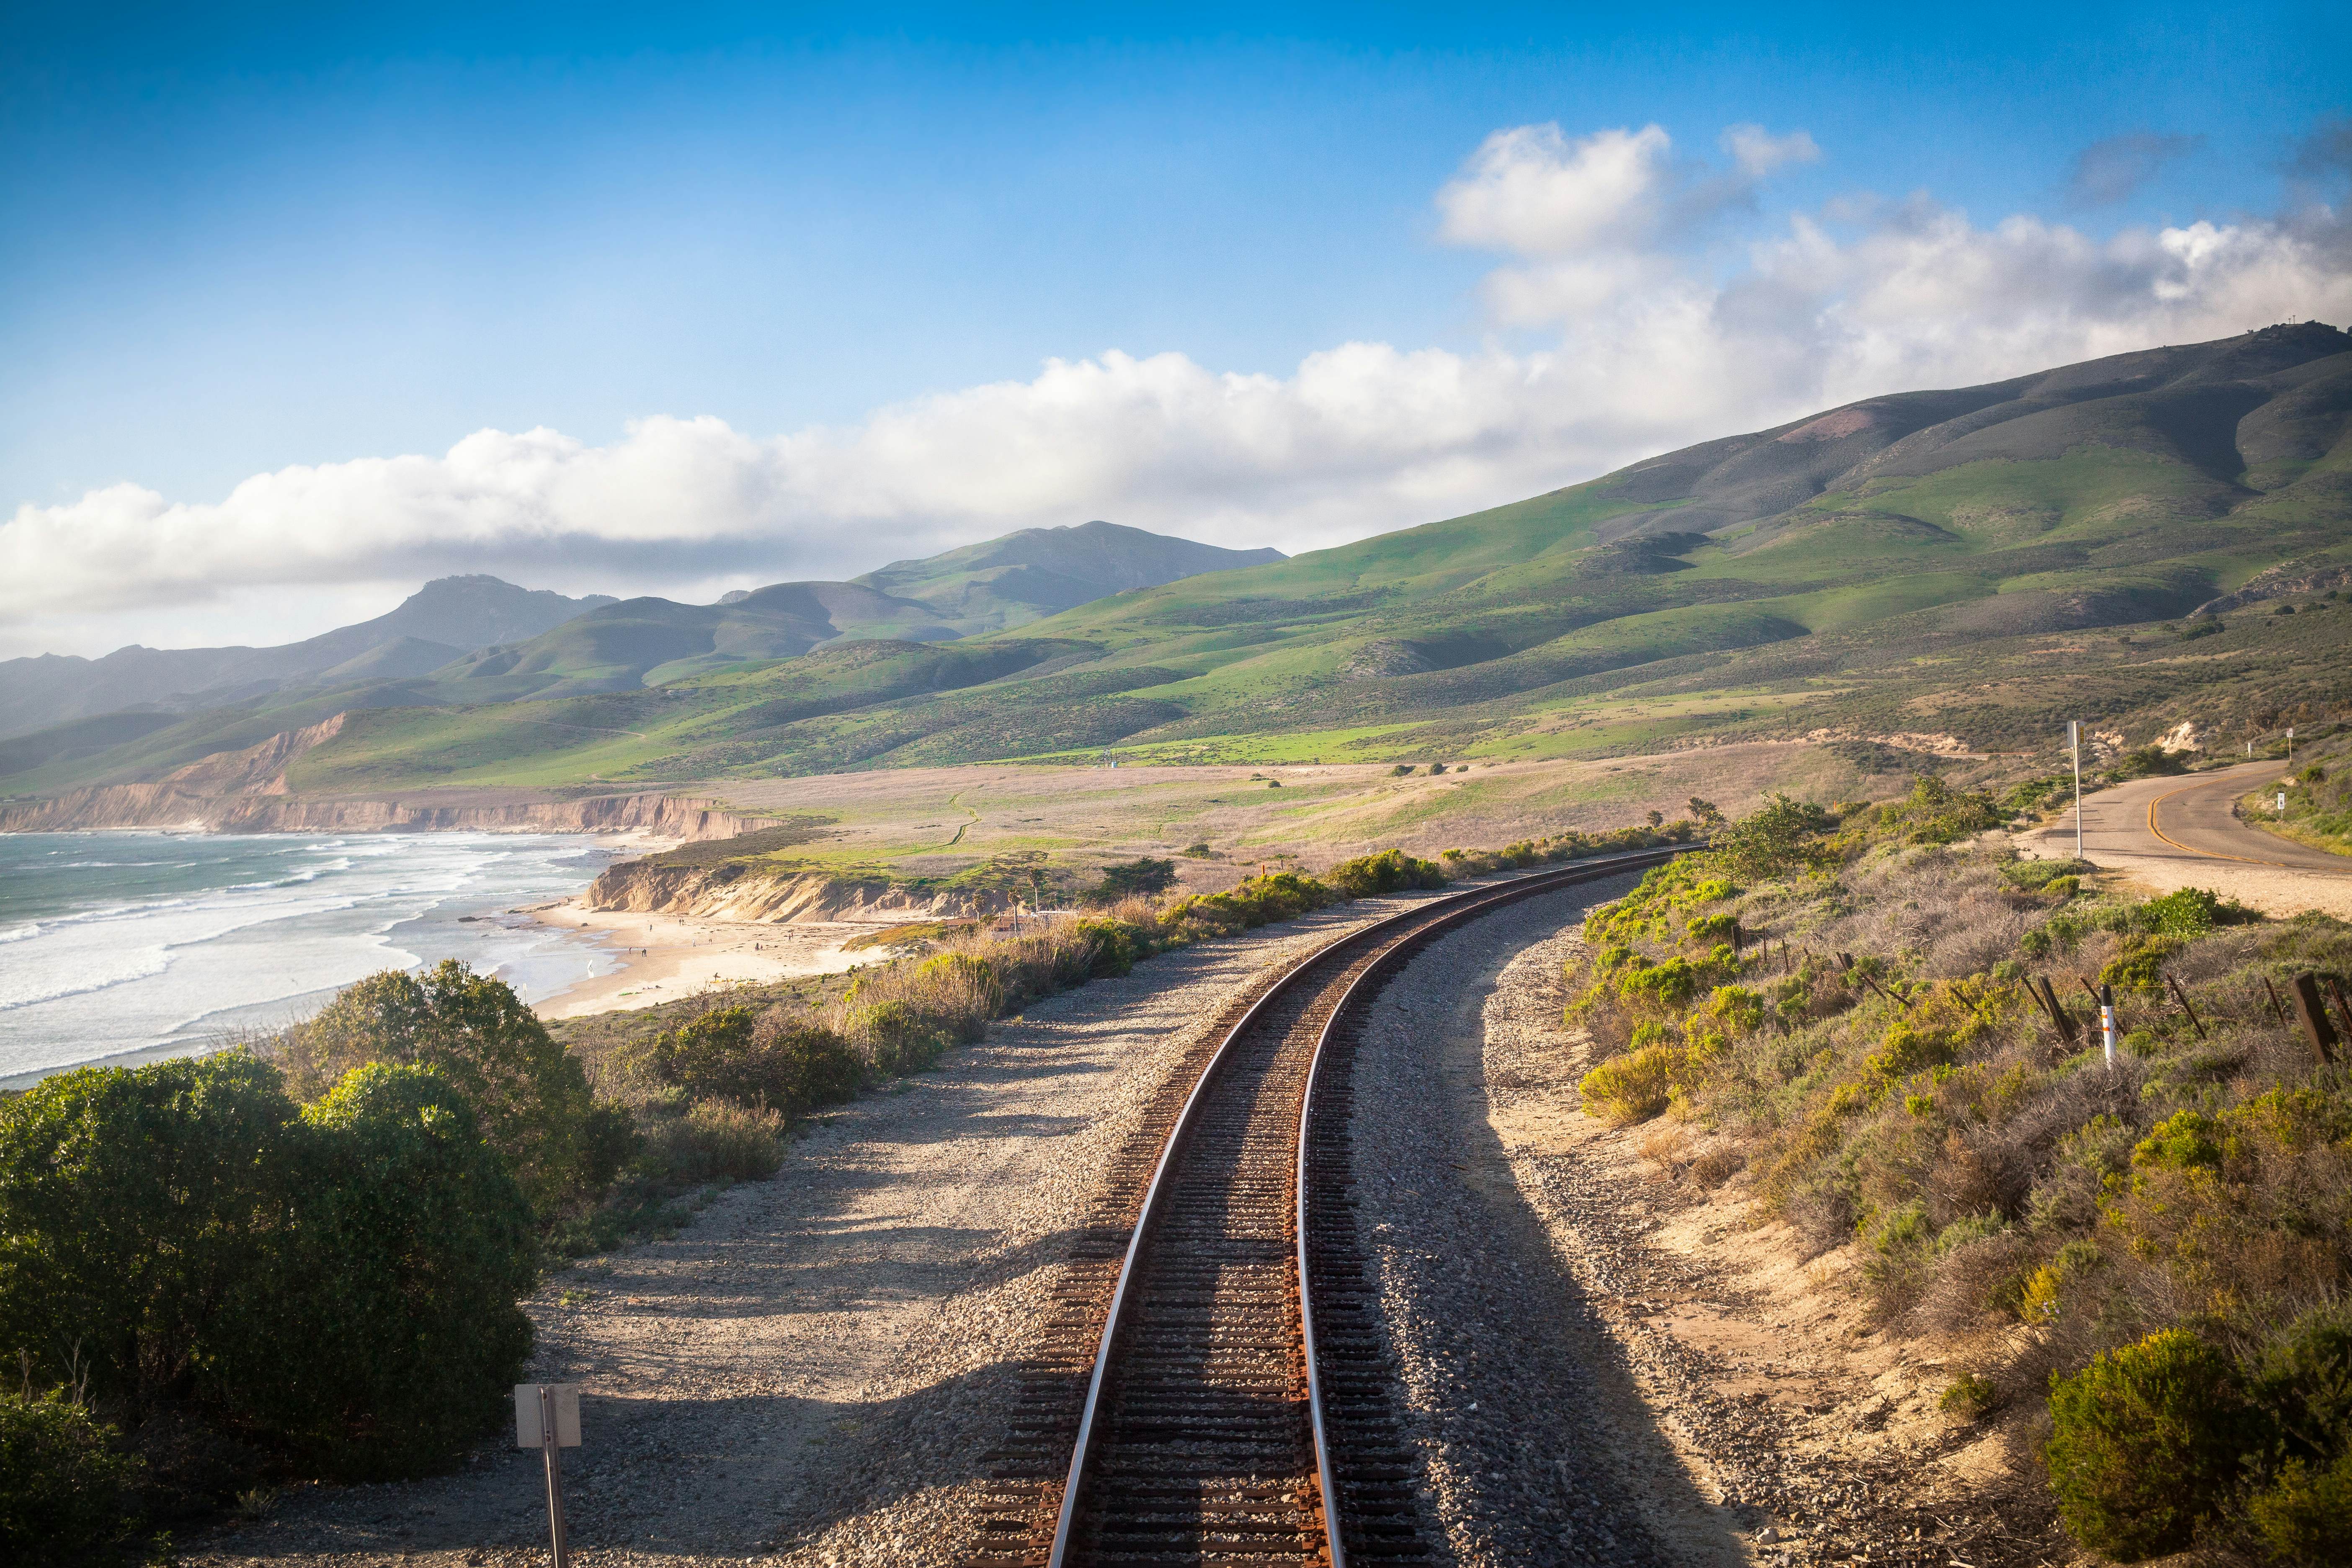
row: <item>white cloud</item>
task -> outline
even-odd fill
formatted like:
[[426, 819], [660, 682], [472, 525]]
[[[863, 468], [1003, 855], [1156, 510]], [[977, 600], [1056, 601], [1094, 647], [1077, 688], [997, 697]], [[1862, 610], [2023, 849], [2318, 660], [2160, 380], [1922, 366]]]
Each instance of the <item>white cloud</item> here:
[[[304, 585], [284, 604], [451, 571], [483, 570], [570, 591], [689, 594], [794, 576], [839, 576], [1009, 530], [1102, 518], [1237, 546], [1318, 547], [1534, 493], [1691, 441], [1756, 428], [1874, 393], [1989, 380], [2105, 353], [2226, 335], [2293, 316], [2352, 322], [2352, 236], [2333, 210], [2095, 236], [2026, 215], [1983, 226], [1924, 197], [1895, 204], [1853, 199], [1772, 222], [1769, 236], [1705, 272], [1675, 248], [1677, 216], [1807, 154], [1811, 139], [1737, 126], [1724, 134], [1729, 173], [1675, 165], [1663, 131], [1605, 131], [1572, 142], [1549, 126], [1490, 136], [1436, 197], [1446, 237], [1511, 253], [1485, 287], [1495, 320], [1531, 332], [1472, 352], [1350, 342], [1305, 358], [1288, 375], [1222, 374], [1177, 353], [1050, 362], [1034, 376], [884, 406], [858, 423], [760, 437], [710, 418], [646, 418], [604, 447], [547, 430], [477, 432], [445, 453], [295, 468], [253, 477], [218, 501], [190, 502], [125, 484], [0, 520], [0, 653], [158, 640], [154, 621], [253, 601], [255, 585]], [[250, 634], [271, 642], [323, 629], [323, 621]]]
[[1605, 130], [1570, 142], [1555, 123], [1496, 132], [1470, 158], [1463, 174], [1437, 193], [1442, 237], [1453, 243], [1507, 250], [1531, 256], [1557, 255], [1598, 246], [1625, 246], [1642, 241], [1657, 220], [1657, 200], [1670, 184], [1670, 137], [1654, 123], [1637, 132]]
[[1819, 148], [1808, 132], [1801, 130], [1781, 137], [1773, 137], [1760, 125], [1747, 123], [1727, 127], [1720, 138], [1720, 146], [1732, 156], [1739, 171], [1750, 180], [1761, 180], [1787, 164], [1816, 162], [1821, 156]]

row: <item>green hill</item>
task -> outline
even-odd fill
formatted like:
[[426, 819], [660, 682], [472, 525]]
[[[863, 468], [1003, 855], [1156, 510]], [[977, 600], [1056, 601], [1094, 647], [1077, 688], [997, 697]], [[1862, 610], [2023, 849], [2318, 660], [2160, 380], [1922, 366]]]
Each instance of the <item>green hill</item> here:
[[[2352, 562], [2352, 337], [2306, 323], [2070, 366], [1983, 387], [1875, 397], [1775, 428], [1699, 445], [1532, 500], [1297, 557], [1100, 597], [1009, 631], [926, 648], [927, 630], [719, 667], [717, 632], [680, 634], [657, 600], [612, 606], [524, 646], [510, 665], [483, 657], [436, 676], [417, 700], [451, 704], [466, 690], [553, 700], [395, 710], [399, 681], [291, 772], [298, 790], [772, 775], [863, 767], [1115, 753], [1148, 760], [1265, 762], [1575, 755], [1791, 732], [2021, 752], [2043, 745], [2063, 717], [2091, 718], [2141, 742], [2185, 720], [2228, 729], [2340, 700], [2352, 639], [2330, 600]], [[167, 730], [0, 786], [50, 788], [70, 777], [132, 776], [180, 742]], [[869, 576], [884, 597], [940, 591], [925, 574], [896, 566]], [[2185, 619], [2227, 594], [2221, 618]], [[2278, 616], [2276, 598], [2325, 612]]]
[[964, 636], [1008, 630], [1100, 598], [1190, 577], [1281, 561], [1283, 553], [1271, 548], [1234, 551], [1097, 521], [1073, 527], [1026, 530], [924, 560], [894, 563], [852, 581], [887, 594], [923, 602]]

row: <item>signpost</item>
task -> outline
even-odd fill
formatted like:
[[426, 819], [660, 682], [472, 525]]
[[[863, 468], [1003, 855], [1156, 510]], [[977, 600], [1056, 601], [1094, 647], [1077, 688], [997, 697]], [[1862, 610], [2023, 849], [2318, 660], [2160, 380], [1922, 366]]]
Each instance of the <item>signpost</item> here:
[[543, 1458], [554, 1568], [569, 1568], [559, 1449], [581, 1445], [578, 1384], [521, 1384], [515, 1387], [518, 1447], [541, 1449]]

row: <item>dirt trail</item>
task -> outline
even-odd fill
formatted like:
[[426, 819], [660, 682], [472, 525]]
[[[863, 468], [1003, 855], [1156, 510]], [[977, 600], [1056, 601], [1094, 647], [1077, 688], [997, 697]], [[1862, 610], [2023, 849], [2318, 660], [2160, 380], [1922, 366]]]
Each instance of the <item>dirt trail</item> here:
[[[778, 1177], [726, 1193], [682, 1235], [566, 1273], [528, 1303], [541, 1337], [532, 1378], [582, 1383], [584, 1447], [567, 1455], [574, 1560], [584, 1568], [680, 1563], [947, 1563], [973, 1529], [965, 1497], [1000, 1435], [1013, 1370], [1104, 1162], [1189, 1039], [1263, 971], [1383, 911], [1384, 900], [1179, 952], [1038, 1005], [928, 1074], [846, 1108], [797, 1142]], [[189, 1542], [190, 1564], [524, 1564], [546, 1560], [536, 1458], [490, 1441], [457, 1474], [395, 1487], [305, 1489], [285, 1499], [268, 1520]]]

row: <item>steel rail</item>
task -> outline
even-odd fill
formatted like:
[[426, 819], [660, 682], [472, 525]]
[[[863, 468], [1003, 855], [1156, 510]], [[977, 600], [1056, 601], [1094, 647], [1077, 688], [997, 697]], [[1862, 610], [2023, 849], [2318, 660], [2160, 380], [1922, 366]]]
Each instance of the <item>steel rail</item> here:
[[1695, 845], [1584, 862], [1447, 896], [1391, 915], [1326, 944], [1291, 964], [1230, 1028], [1196, 1079], [1158, 1159], [1126, 1248], [1088, 1381], [1047, 1563], [1048, 1568], [1067, 1568], [1108, 1376], [1129, 1314], [1131, 1284], [1159, 1220], [1169, 1179], [1195, 1126], [1205, 1095], [1238, 1041], [1313, 968], [1349, 947], [1378, 944], [1393, 934], [1399, 939], [1353, 979], [1318, 1035], [1307, 1077], [1309, 1100], [1302, 1102], [1298, 1127], [1297, 1216], [1300, 1305], [1318, 1486], [1334, 1568], [1344, 1565], [1337, 1484], [1333, 1474], [1315, 1357], [1305, 1248], [1306, 1139], [1314, 1076], [1335, 1026], [1369, 976], [1382, 970], [1394, 952], [1496, 907], [1553, 889], [1663, 864]]

